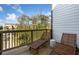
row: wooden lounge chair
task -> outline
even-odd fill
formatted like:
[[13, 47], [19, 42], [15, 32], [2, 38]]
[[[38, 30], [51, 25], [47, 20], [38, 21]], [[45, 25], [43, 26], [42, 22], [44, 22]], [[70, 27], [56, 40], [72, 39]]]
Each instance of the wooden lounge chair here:
[[50, 41], [51, 36], [49, 32], [48, 33], [46, 32], [45, 31], [40, 39], [35, 41], [31, 44], [30, 45], [30, 50], [34, 52], [36, 53], [34, 54], [38, 54], [39, 52], [39, 48], [45, 44], [46, 42]]
[[76, 34], [73, 34], [63, 33], [61, 41], [61, 43], [60, 43], [54, 48], [53, 53], [61, 55], [74, 55], [76, 52]]

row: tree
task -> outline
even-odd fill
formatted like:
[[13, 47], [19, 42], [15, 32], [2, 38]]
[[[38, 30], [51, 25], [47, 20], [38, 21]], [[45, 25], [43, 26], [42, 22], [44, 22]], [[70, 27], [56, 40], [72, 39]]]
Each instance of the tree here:
[[[25, 29], [23, 30], [27, 29], [27, 26], [29, 26], [29, 22], [31, 19], [29, 16], [23, 15], [19, 17], [18, 17], [17, 21], [19, 22], [19, 25], [17, 25], [17, 29], [22, 30], [20, 29]], [[26, 33], [28, 32], [22, 32], [24, 33], [20, 33], [20, 35], [19, 39], [21, 43], [20, 42], [21, 45], [25, 43], [26, 41], [25, 40], [27, 40], [28, 43], [29, 41], [28, 42], [29, 38], [30, 33], [29, 35], [28, 33], [30, 32]]]
[[26, 29], [26, 26], [30, 25], [29, 24], [29, 22], [31, 19], [29, 16], [23, 15], [19, 17], [18, 17], [17, 21], [19, 22], [19, 26], [17, 26], [19, 30], [20, 29]]
[[32, 24], [37, 26], [37, 29], [41, 28], [45, 28], [44, 29], [48, 26], [49, 18], [49, 16], [43, 15], [36, 15], [31, 18], [32, 20]]
[[40, 15], [41, 19], [41, 25], [42, 23], [45, 27], [46, 28], [48, 24], [49, 17], [44, 15]]
[[29, 20], [31, 20], [29, 16], [23, 15], [19, 17], [18, 18], [18, 19], [19, 24], [23, 25], [21, 24], [29, 25]]
[[0, 26], [0, 30], [4, 29], [2, 28], [4, 27]]
[[46, 28], [48, 26], [49, 16], [43, 15], [38, 15], [39, 20], [42, 21], [39, 23], [43, 25], [42, 26]]
[[32, 24], [37, 24], [37, 16], [33, 16], [31, 17], [32, 19]]

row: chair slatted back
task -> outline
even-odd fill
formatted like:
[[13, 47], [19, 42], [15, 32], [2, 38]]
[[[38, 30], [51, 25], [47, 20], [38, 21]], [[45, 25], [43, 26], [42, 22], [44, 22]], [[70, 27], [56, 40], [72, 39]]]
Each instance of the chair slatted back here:
[[43, 32], [43, 35], [42, 33], [41, 39], [50, 39], [51, 37], [51, 32]]
[[41, 39], [44, 39], [46, 37], [47, 33], [45, 32], [44, 31], [41, 37]]
[[76, 47], [76, 34], [73, 34], [63, 33], [61, 41], [62, 44], [69, 45], [69, 46]]

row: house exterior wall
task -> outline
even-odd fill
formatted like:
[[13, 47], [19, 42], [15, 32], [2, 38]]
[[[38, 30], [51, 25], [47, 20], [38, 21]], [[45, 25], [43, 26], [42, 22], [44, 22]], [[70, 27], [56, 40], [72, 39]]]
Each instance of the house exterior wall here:
[[57, 42], [61, 42], [62, 33], [64, 32], [67, 33], [76, 33], [77, 35], [77, 46], [79, 49], [79, 5], [77, 4], [58, 4], [53, 10], [53, 37]]

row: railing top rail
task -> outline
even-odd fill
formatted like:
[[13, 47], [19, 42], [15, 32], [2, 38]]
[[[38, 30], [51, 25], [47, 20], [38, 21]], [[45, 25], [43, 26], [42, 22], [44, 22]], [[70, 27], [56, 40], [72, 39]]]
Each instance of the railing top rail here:
[[4, 30], [0, 31], [0, 33], [4, 33], [15, 32], [21, 32], [32, 31], [37, 31], [48, 30], [52, 30], [50, 29], [34, 29], [30, 30], [8, 30], [2, 31]]

